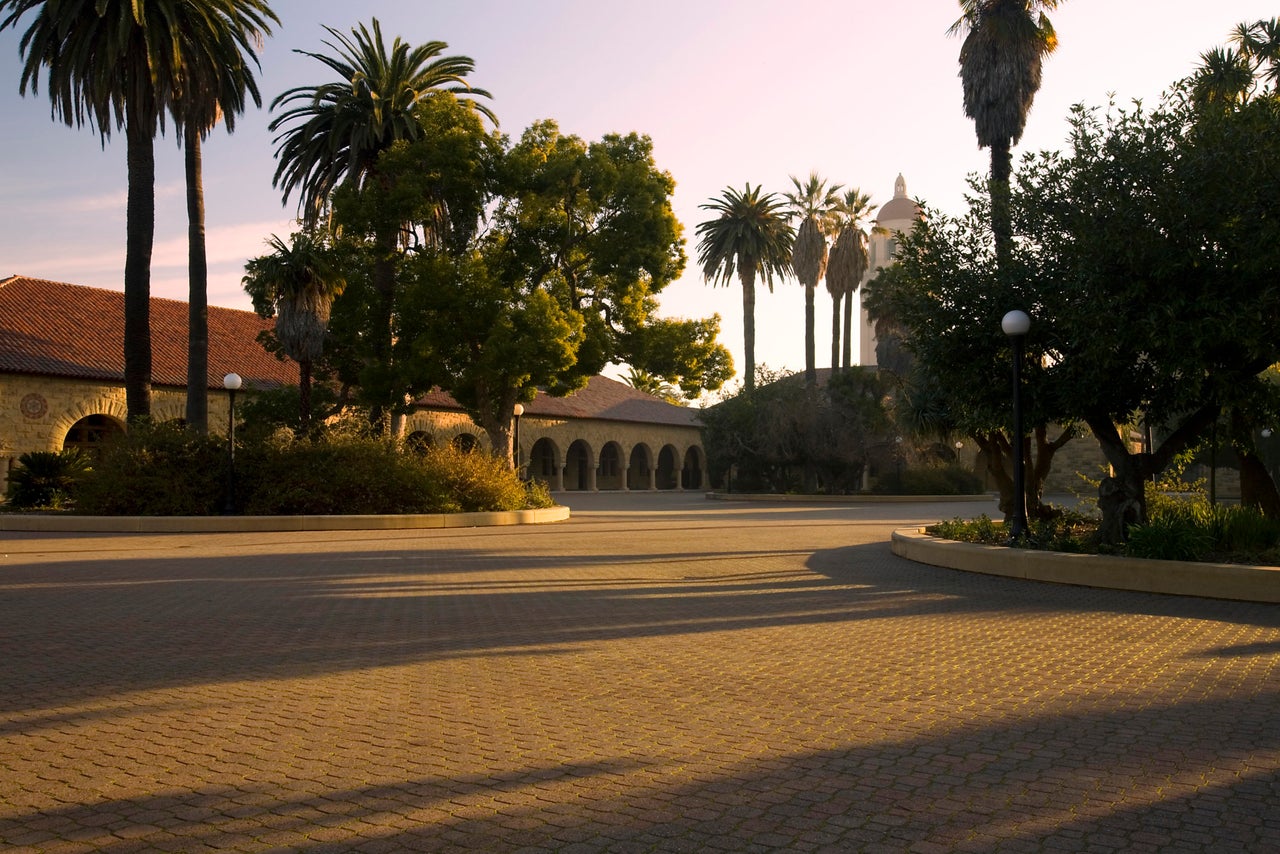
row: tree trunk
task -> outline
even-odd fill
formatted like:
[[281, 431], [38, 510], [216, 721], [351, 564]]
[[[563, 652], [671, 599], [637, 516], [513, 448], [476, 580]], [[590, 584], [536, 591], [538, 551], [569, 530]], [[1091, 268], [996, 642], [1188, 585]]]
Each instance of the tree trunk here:
[[200, 134], [189, 126], [184, 132], [189, 242], [189, 325], [186, 418], [186, 426], [201, 435], [208, 434], [208, 345], [207, 264], [205, 225], [205, 212], [202, 181], [202, 155]]
[[1232, 431], [1240, 468], [1241, 505], [1258, 508], [1268, 518], [1280, 518], [1280, 495], [1275, 482], [1253, 443], [1252, 430], [1238, 411], [1233, 410], [1231, 420]]
[[753, 391], [755, 387], [755, 325], [754, 320], [755, 300], [755, 269], [748, 266], [740, 266], [740, 276], [743, 292], [743, 316], [745, 369], [744, 386], [747, 391]]
[[1099, 541], [1113, 544], [1125, 542], [1129, 525], [1145, 523], [1147, 519], [1145, 492], [1145, 481], [1163, 471], [1174, 457], [1189, 448], [1216, 423], [1220, 410], [1216, 404], [1206, 404], [1187, 415], [1180, 425], [1151, 452], [1134, 454], [1129, 451], [1114, 424], [1106, 414], [1098, 413], [1087, 415], [1084, 420], [1097, 440], [1114, 473], [1103, 479], [1099, 489], [1099, 506], [1103, 516], [1098, 535]]
[[816, 353], [815, 330], [815, 293], [816, 287], [805, 285], [805, 383], [810, 387], [816, 386]]
[[844, 295], [844, 315], [842, 369], [849, 369], [852, 365], [852, 327], [854, 318], [852, 292]]
[[124, 282], [124, 381], [126, 394], [127, 420], [131, 423], [149, 419], [151, 414], [151, 382], [152, 364], [150, 330], [150, 268], [154, 235], [154, 196], [155, 178], [154, 141], [132, 108], [128, 114], [126, 131], [128, 180], [126, 226], [126, 252]]
[[989, 187], [991, 199], [991, 218], [998, 270], [1007, 270], [1012, 251], [1011, 194], [1010, 183], [1012, 162], [1010, 141], [1006, 139], [991, 145], [991, 177]]
[[831, 349], [831, 366], [833, 375], [839, 373], [840, 369], [841, 295], [833, 293]]
[[312, 360], [307, 358], [298, 359], [299, 370], [300, 418], [298, 436], [305, 436], [310, 434], [312, 415], [311, 390], [312, 382]]
[[395, 267], [396, 235], [392, 232], [377, 235], [375, 239], [379, 253], [373, 270], [375, 304], [371, 313], [371, 347], [375, 370], [385, 379], [374, 390], [370, 419], [376, 435], [387, 436], [390, 431], [390, 421], [396, 398], [394, 386], [392, 356], [394, 301], [395, 297]]

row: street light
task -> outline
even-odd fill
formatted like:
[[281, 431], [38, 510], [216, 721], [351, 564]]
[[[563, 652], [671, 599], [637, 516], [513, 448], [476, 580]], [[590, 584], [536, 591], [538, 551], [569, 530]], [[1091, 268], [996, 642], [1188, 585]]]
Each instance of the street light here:
[[516, 469], [518, 478], [523, 479], [522, 462], [522, 455], [520, 441], [520, 419], [524, 412], [524, 406], [520, 403], [516, 403], [513, 409], [514, 419], [514, 433]]
[[1022, 386], [1021, 380], [1024, 339], [1031, 326], [1031, 318], [1024, 310], [1012, 310], [1005, 314], [1001, 322], [1002, 330], [1013, 342], [1013, 434], [1011, 443], [1013, 454], [1014, 503], [1011, 530], [1011, 541], [1019, 540], [1027, 534], [1026, 489], [1023, 455]]
[[228, 432], [228, 485], [225, 511], [228, 515], [235, 513], [235, 394], [242, 384], [242, 378], [234, 372], [224, 376], [223, 384], [228, 393], [229, 401]]

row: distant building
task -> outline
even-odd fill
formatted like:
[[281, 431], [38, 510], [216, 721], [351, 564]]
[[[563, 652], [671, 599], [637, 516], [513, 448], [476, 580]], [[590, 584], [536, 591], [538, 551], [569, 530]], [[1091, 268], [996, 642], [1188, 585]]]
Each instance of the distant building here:
[[[22, 453], [80, 447], [90, 451], [125, 429], [127, 411], [123, 381], [123, 293], [21, 276], [0, 279], [0, 483]], [[546, 481], [553, 490], [612, 490], [701, 489], [707, 485], [706, 463], [696, 411], [667, 402], [605, 377], [593, 377], [585, 388], [563, 399], [540, 394], [525, 408], [520, 427], [522, 455], [530, 475]], [[251, 312], [209, 307], [209, 424], [216, 433], [225, 430], [229, 410], [221, 377], [232, 372], [242, 375], [245, 392], [298, 384], [297, 364], [276, 359], [257, 342], [257, 336], [273, 324]], [[187, 303], [154, 297], [151, 301], [153, 418], [158, 421], [182, 420], [186, 413]], [[472, 448], [484, 443], [484, 434], [449, 395], [438, 392], [423, 397], [407, 418], [406, 433], [416, 443], [448, 442]]]
[[[922, 212], [918, 204], [907, 195], [906, 182], [900, 173], [896, 180], [893, 198], [881, 207], [874, 221], [874, 227], [868, 242], [868, 266], [858, 289], [877, 276], [879, 270], [892, 264], [896, 253], [898, 233], [911, 234]], [[866, 366], [875, 366], [879, 364], [877, 356], [877, 339], [874, 327], [864, 308], [861, 313], [860, 348], [859, 364]]]

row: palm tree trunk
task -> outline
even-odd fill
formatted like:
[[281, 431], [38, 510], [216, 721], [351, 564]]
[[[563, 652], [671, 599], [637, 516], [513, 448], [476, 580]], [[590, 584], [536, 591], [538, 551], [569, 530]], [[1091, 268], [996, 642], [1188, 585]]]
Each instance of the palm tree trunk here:
[[840, 368], [841, 297], [838, 293], [833, 295], [831, 349], [831, 367], [833, 375], [839, 372]]
[[805, 285], [805, 383], [811, 387], [816, 386], [816, 354], [815, 331], [815, 292], [816, 288]]
[[745, 369], [744, 386], [747, 391], [753, 391], [755, 387], [755, 325], [754, 321], [755, 297], [755, 269], [745, 265], [740, 267], [740, 276], [743, 292], [743, 317]]
[[[372, 313], [372, 350], [374, 362], [379, 374], [386, 378], [385, 383], [393, 383], [391, 369], [393, 337], [392, 321], [394, 309], [395, 271], [395, 233], [380, 233], [375, 238], [379, 253], [374, 266], [373, 276], [376, 303]], [[391, 414], [395, 398], [394, 389], [388, 385], [374, 389], [374, 399], [370, 417], [376, 435], [385, 436], [389, 434]]]
[[1010, 180], [1011, 176], [1011, 148], [1010, 141], [1006, 139], [991, 146], [991, 176], [990, 185], [992, 230], [995, 244], [998, 270], [1007, 270], [1012, 251], [1011, 196]]
[[202, 155], [200, 134], [189, 126], [184, 133], [185, 158], [189, 231], [189, 327], [186, 413], [186, 426], [201, 435], [208, 433], [208, 348], [207, 263], [205, 225], [205, 211], [202, 181]]
[[150, 267], [154, 237], [154, 203], [155, 166], [153, 140], [136, 111], [131, 109], [126, 124], [128, 182], [126, 224], [126, 252], [124, 282], [124, 378], [128, 421], [132, 423], [149, 418], [151, 413], [151, 372], [152, 366], [149, 313], [150, 305]]
[[853, 307], [852, 292], [844, 295], [844, 315], [842, 368], [848, 370], [851, 366], [851, 345], [852, 339]]
[[311, 396], [312, 374], [312, 360], [308, 358], [303, 358], [298, 361], [299, 367], [299, 384], [300, 406], [299, 435], [304, 436], [310, 433], [311, 419]]

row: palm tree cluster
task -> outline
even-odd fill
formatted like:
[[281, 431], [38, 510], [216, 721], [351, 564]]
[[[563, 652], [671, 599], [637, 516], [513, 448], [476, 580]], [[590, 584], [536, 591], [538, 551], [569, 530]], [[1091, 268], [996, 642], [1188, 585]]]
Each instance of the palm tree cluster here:
[[1280, 91], [1280, 19], [1273, 18], [1238, 24], [1230, 36], [1230, 46], [1215, 48], [1202, 54], [1200, 67], [1192, 78], [1192, 94], [1197, 103], [1204, 105], [1217, 105], [1229, 107], [1246, 103], [1258, 92], [1259, 84], [1273, 97]]
[[[728, 284], [737, 274], [743, 290], [745, 371], [744, 384], [748, 391], [755, 389], [755, 282], [762, 276], [772, 293], [774, 278], [792, 274], [805, 288], [805, 328], [806, 382], [816, 384], [815, 291], [824, 277], [833, 301], [831, 364], [833, 371], [851, 365], [852, 297], [867, 269], [866, 233], [861, 228], [871, 215], [871, 198], [854, 187], [841, 194], [842, 185], [831, 184], [814, 171], [804, 183], [792, 175], [793, 191], [785, 193], [761, 193], [761, 188], [747, 183], [741, 192], [731, 187], [700, 207], [718, 215], [697, 225], [698, 257], [705, 280], [713, 284]], [[843, 348], [841, 331], [843, 305]]]
[[125, 310], [124, 362], [127, 407], [130, 422], [148, 418], [151, 404], [150, 267], [154, 239], [155, 167], [154, 141], [170, 118], [186, 142], [191, 263], [191, 345], [188, 421], [195, 430], [207, 427], [207, 323], [203, 211], [199, 146], [221, 117], [230, 132], [248, 100], [261, 104], [254, 76], [256, 49], [278, 19], [264, 0], [104, 0], [73, 2], [50, 0], [0, 0], [0, 30], [16, 27], [30, 13], [31, 19], [18, 44], [23, 62], [19, 91], [37, 93], [43, 75], [55, 118], [73, 127], [92, 125], [105, 144], [114, 131], [124, 130], [127, 148], [128, 193], [126, 213]]

